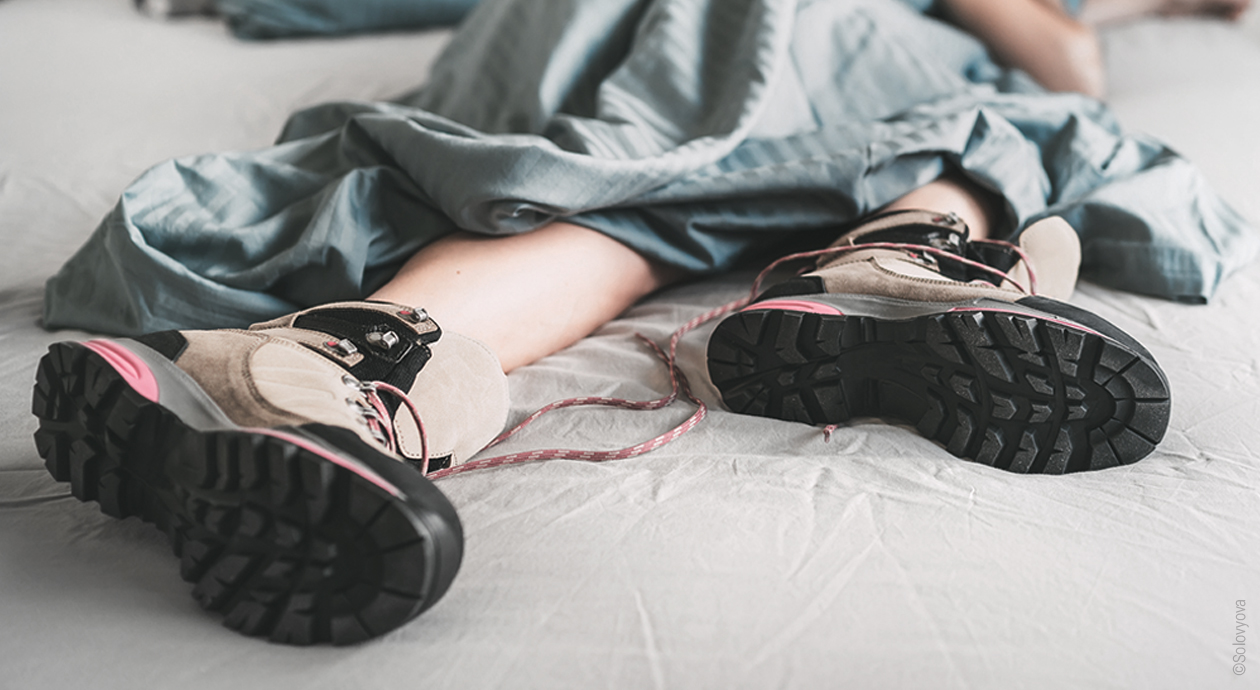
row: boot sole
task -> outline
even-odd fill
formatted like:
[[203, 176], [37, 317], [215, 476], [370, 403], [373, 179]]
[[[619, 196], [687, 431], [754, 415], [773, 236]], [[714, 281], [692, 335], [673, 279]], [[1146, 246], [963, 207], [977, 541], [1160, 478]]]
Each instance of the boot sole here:
[[708, 345], [708, 370], [726, 405], [735, 412], [816, 424], [839, 424], [856, 417], [870, 416], [904, 421], [957, 456], [1013, 472], [1058, 474], [1130, 464], [1149, 454], [1164, 435], [1170, 412], [1169, 388], [1164, 375], [1150, 355], [1120, 341], [1132, 340], [1099, 318], [1093, 325], [1118, 331], [1111, 337], [1060, 315], [991, 299], [946, 306], [813, 295], [793, 300], [757, 304], [720, 322]]
[[[410, 468], [362, 443], [350, 432], [330, 427], [247, 429], [228, 423], [194, 382], [158, 354], [133, 341], [94, 341], [95, 346], [66, 342], [53, 344], [38, 366], [32, 409], [40, 421], [34, 442], [50, 473], [81, 501], [97, 501], [103, 513], [121, 519], [134, 515], [167, 533], [184, 579], [195, 584], [192, 594], [203, 608], [224, 615], [224, 625], [245, 634], [294, 645], [359, 643], [400, 626], [436, 602], [452, 582], [462, 556], [462, 531], [453, 508], [433, 485]], [[130, 363], [119, 361], [118, 348], [133, 354]], [[140, 378], [134, 369], [154, 366]]]

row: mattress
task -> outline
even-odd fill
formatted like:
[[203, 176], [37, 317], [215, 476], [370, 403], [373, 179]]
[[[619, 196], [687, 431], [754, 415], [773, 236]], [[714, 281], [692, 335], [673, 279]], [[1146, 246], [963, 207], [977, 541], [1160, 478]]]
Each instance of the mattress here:
[[[1020, 476], [959, 460], [906, 428], [872, 419], [855, 420], [827, 438], [815, 427], [723, 412], [702, 376], [705, 327], [682, 340], [681, 363], [713, 408], [702, 424], [670, 445], [641, 457], [598, 464], [552, 461], [460, 474], [439, 482], [460, 513], [467, 539], [464, 564], [451, 590], [432, 610], [383, 638], [351, 648], [291, 648], [239, 636], [196, 605], [162, 534], [133, 518], [119, 522], [74, 499], [44, 471], [31, 439], [30, 393], [36, 362], [49, 343], [88, 335], [40, 328], [43, 283], [81, 243], [130, 180], [161, 159], [200, 152], [259, 148], [273, 140], [289, 111], [328, 100], [388, 98], [418, 85], [450, 34], [438, 31], [268, 43], [239, 43], [211, 19], [158, 23], [135, 14], [127, 0], [0, 1], [0, 416], [0, 687], [236, 687], [663, 688], [867, 687], [878, 688], [1253, 688], [1260, 673], [1260, 635], [1250, 633], [1260, 602], [1260, 274], [1254, 265], [1229, 279], [1211, 304], [1192, 307], [1082, 284], [1072, 301], [1120, 325], [1149, 348], [1167, 372], [1175, 396], [1169, 434], [1152, 456], [1132, 466], [1066, 477]], [[1260, 214], [1260, 12], [1236, 26], [1201, 20], [1150, 20], [1106, 32], [1113, 107], [1128, 129], [1152, 133], [1195, 161], [1222, 195], [1254, 223]], [[751, 272], [677, 286], [650, 297], [578, 344], [510, 375], [514, 420], [554, 400], [583, 394], [650, 400], [669, 391], [669, 375], [634, 333], [662, 342], [682, 323], [749, 290]], [[575, 408], [550, 414], [496, 450], [504, 452], [547, 447], [618, 448], [651, 438], [688, 418], [695, 408], [682, 401], [657, 412]]]

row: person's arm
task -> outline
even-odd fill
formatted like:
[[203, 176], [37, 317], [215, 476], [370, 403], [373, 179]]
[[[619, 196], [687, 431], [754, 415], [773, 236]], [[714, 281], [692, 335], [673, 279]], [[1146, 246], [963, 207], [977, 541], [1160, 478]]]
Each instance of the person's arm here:
[[1194, 15], [1214, 17], [1231, 21], [1238, 21], [1252, 4], [1252, 0], [1085, 0], [1080, 15], [1081, 21], [1094, 26], [1121, 22], [1144, 16], [1159, 15], [1167, 16]]
[[1067, 15], [1061, 8], [1059, 0], [943, 0], [950, 16], [959, 26], [973, 34], [987, 45], [995, 58], [1004, 64], [1024, 70], [1041, 85], [1053, 91], [1075, 91], [1101, 99], [1105, 92], [1105, 73], [1100, 44], [1093, 29]]

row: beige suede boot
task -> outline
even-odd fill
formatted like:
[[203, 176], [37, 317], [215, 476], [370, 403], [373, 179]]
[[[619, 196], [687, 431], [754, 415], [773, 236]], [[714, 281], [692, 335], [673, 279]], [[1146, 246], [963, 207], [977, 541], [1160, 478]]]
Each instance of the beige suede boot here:
[[507, 382], [494, 355], [477, 341], [442, 332], [423, 311], [385, 303], [351, 302], [317, 307], [245, 330], [169, 331], [136, 338], [55, 343], [39, 365], [32, 407], [41, 424], [35, 436], [38, 450], [55, 479], [69, 482], [76, 498], [99, 501], [103, 512], [116, 517], [139, 516], [167, 532], [201, 606], [225, 614], [225, 624], [244, 633], [293, 644], [357, 642], [392, 630], [434, 604], [452, 583], [462, 557], [463, 532], [453, 506], [422, 474], [426, 468], [466, 459], [499, 433], [507, 416]]
[[[456, 333], [442, 333], [424, 311], [381, 302], [349, 302], [324, 305], [249, 327], [251, 333], [299, 343], [333, 362], [360, 381], [390, 384], [406, 392], [417, 408], [424, 425], [428, 459], [426, 472], [461, 464], [485, 446], [504, 429], [509, 407], [507, 380], [496, 356], [483, 343]], [[398, 454], [418, 465], [422, 462], [422, 444], [417, 422], [405, 406], [397, 406], [391, 413]], [[439, 365], [428, 366], [430, 359]]]
[[820, 424], [837, 424], [862, 415], [904, 420], [955, 455], [1016, 472], [1061, 473], [1104, 468], [1134, 462], [1150, 453], [1164, 435], [1171, 409], [1166, 378], [1149, 352], [1123, 331], [1097, 316], [1061, 301], [1071, 296], [1081, 255], [1076, 234], [1061, 218], [1048, 218], [1024, 230], [1018, 248], [1002, 243], [968, 241], [966, 225], [955, 216], [923, 211], [896, 211], [877, 216], [842, 235], [815, 270], [770, 288], [742, 311], [726, 318], [713, 333], [708, 348], [708, 370], [726, 405], [735, 412]]

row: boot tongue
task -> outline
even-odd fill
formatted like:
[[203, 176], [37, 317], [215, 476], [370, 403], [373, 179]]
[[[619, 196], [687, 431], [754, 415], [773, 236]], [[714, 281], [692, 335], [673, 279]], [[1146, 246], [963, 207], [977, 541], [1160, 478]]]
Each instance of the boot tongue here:
[[[857, 256], [903, 253], [925, 261], [932, 271], [952, 280], [969, 281], [967, 267], [961, 262], [951, 261], [934, 252], [916, 252], [914, 247], [925, 247], [959, 257], [967, 257], [969, 247], [966, 226], [955, 218], [922, 212], [909, 212], [901, 211], [879, 216], [841, 238], [834, 246], [853, 246], [857, 252], [840, 255], [819, 263], [818, 269], [823, 269], [835, 261], [851, 260]], [[902, 247], [875, 247], [865, 250], [864, 245], [898, 245]]]
[[430, 321], [419, 317], [415, 311], [400, 308], [398, 313], [365, 305], [364, 307], [338, 306], [311, 309], [296, 316], [292, 322], [291, 327], [326, 334], [329, 339], [325, 346], [343, 355], [358, 354], [363, 357], [351, 366], [326, 352], [317, 350], [342, 366], [353, 376], [361, 381], [382, 381], [409, 392], [417, 375], [432, 356], [428, 344], [438, 340], [442, 332]]
[[964, 257], [968, 245], [966, 234], [948, 227], [916, 223], [875, 230], [854, 239], [854, 244], [889, 243], [906, 244], [930, 247]]
[[[880, 217], [865, 227], [877, 226], [868, 230], [860, 228], [838, 243], [858, 247], [869, 244], [894, 244], [926, 247], [987, 265], [1005, 273], [1010, 271], [1020, 258], [1013, 249], [997, 244], [969, 241], [967, 227], [953, 214], [942, 216], [925, 212], [894, 212]], [[948, 279], [966, 282], [978, 279], [997, 285], [1001, 283], [1001, 278], [991, 273], [959, 261], [952, 261], [935, 253], [923, 255], [937, 273]], [[895, 220], [905, 221], [898, 224], [882, 225]], [[914, 252], [913, 248], [907, 248], [893, 251]]]

